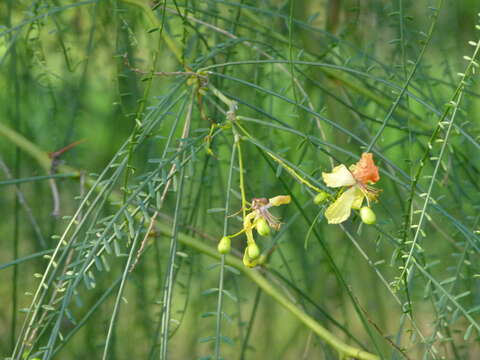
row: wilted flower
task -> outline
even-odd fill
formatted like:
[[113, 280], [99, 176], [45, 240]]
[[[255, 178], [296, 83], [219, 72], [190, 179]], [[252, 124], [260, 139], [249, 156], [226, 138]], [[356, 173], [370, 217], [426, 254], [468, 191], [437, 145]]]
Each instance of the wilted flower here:
[[328, 187], [336, 188], [341, 187], [348, 188], [325, 210], [325, 216], [329, 224], [338, 224], [348, 219], [351, 213], [351, 209], [360, 209], [365, 198], [366, 198], [368, 203], [377, 199], [379, 191], [368, 185], [377, 182], [380, 178], [378, 171], [378, 167], [374, 164], [372, 153], [363, 153], [360, 160], [356, 164], [352, 165], [348, 169], [344, 164], [334, 167], [331, 173], [322, 173], [323, 180]]
[[275, 206], [279, 206], [285, 204], [289, 204], [291, 201], [291, 197], [287, 195], [280, 195], [282, 196], [277, 196], [268, 200], [265, 198], [256, 198], [252, 199], [252, 205], [251, 207], [253, 211], [244, 218], [249, 221], [253, 220], [252, 226], [258, 229], [258, 225], [261, 224], [267, 223], [269, 227], [273, 228], [274, 230], [278, 230], [281, 224], [278, 218], [274, 216], [269, 212], [269, 208]]

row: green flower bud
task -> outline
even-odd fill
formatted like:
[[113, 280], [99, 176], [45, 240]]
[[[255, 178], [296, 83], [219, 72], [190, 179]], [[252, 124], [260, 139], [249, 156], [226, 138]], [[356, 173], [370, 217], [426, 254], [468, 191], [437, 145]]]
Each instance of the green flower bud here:
[[360, 209], [360, 216], [363, 222], [364, 223], [370, 225], [375, 224], [376, 222], [376, 215], [370, 207], [365, 206]]
[[226, 254], [230, 252], [231, 248], [231, 240], [229, 237], [223, 236], [225, 237], [222, 237], [218, 244], [217, 249], [221, 254]]
[[192, 76], [188, 78], [186, 84], [188, 85], [186, 86], [191, 86], [199, 84], [198, 83], [198, 78], [194, 76]]
[[250, 268], [252, 268], [256, 266], [258, 262], [257, 260], [254, 260], [249, 257], [248, 252], [248, 246], [245, 250], [243, 258], [243, 261], [244, 265]]
[[329, 196], [328, 192], [322, 191], [315, 196], [313, 200], [315, 204], [319, 205], [320, 204], [324, 202]]
[[259, 235], [264, 236], [268, 236], [270, 233], [270, 228], [266, 220], [262, 217], [260, 217], [256, 222], [256, 229]]
[[260, 255], [260, 250], [256, 243], [252, 243], [248, 245], [247, 250], [248, 257], [252, 260], [253, 260], [257, 259]]

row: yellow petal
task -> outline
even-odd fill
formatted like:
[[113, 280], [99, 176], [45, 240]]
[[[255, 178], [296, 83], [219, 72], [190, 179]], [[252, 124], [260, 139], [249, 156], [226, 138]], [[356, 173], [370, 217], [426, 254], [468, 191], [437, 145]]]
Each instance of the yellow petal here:
[[333, 169], [331, 173], [322, 173], [323, 180], [327, 186], [332, 188], [346, 186], [350, 186], [355, 185], [356, 181], [352, 174], [345, 165], [341, 164], [342, 165], [337, 166]]
[[352, 209], [358, 210], [362, 207], [363, 201], [366, 195], [358, 187], [354, 187], [357, 189], [356, 196], [356, 197], [351, 207], [352, 207]]
[[359, 194], [361, 195], [363, 200], [364, 195], [358, 187], [354, 186], [349, 189], [342, 194], [337, 200], [328, 207], [324, 214], [329, 224], [338, 224], [343, 222], [348, 219], [351, 213], [351, 209], [353, 204], [359, 199]]

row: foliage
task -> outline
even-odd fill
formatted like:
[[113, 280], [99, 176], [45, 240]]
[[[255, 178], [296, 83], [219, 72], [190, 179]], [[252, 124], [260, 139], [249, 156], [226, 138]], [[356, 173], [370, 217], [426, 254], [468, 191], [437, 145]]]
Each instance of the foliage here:
[[[107, 0], [8, 0], [0, 3], [0, 138], [0, 156], [3, 250], [0, 256], [1, 283], [0, 350], [4, 358], [187, 359], [348, 359], [477, 359], [479, 352], [479, 222], [480, 127], [475, 114], [480, 102], [476, 86], [480, 46], [477, 2], [411, 1], [341, 1]], [[322, 178], [339, 164], [356, 164], [363, 153], [372, 153], [380, 172], [376, 196], [360, 195], [370, 207], [354, 207], [349, 220], [328, 225], [324, 210], [350, 190], [328, 187]]]

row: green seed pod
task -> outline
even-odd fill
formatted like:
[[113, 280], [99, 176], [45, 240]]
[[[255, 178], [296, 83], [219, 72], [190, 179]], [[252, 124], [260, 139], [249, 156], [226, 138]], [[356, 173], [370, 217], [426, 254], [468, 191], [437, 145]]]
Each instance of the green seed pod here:
[[248, 245], [247, 249], [248, 257], [252, 260], [256, 260], [260, 255], [260, 250], [256, 243], [252, 243]]
[[321, 192], [320, 192], [315, 196], [313, 200], [315, 204], [319, 205], [320, 204], [324, 202], [329, 196], [329, 194], [327, 192], [323, 191]]
[[360, 216], [363, 222], [364, 223], [370, 225], [375, 224], [376, 222], [376, 215], [370, 207], [365, 206], [360, 209]]
[[270, 233], [270, 228], [266, 220], [262, 217], [260, 217], [256, 222], [256, 229], [259, 235], [264, 236], [268, 236]]
[[218, 244], [217, 249], [221, 254], [226, 254], [230, 252], [231, 248], [231, 239], [228, 237], [222, 237]]

